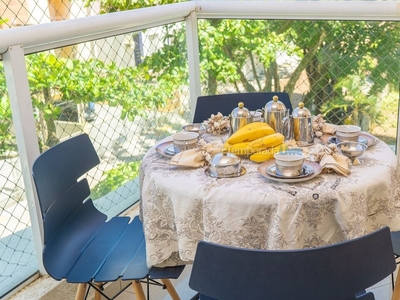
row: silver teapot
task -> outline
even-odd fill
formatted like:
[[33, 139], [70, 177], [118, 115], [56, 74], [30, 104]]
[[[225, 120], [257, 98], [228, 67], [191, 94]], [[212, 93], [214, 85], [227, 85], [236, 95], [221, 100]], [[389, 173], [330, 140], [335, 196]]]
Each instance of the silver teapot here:
[[286, 108], [285, 104], [280, 101], [279, 102], [279, 97], [275, 95], [272, 100], [267, 103], [264, 108], [264, 117], [265, 123], [269, 124], [277, 133], [281, 133], [283, 134], [285, 130], [284, 127], [284, 122], [289, 116], [289, 109]]
[[253, 117], [248, 109], [244, 107], [244, 103], [243, 102], [239, 102], [237, 108], [233, 109], [230, 115], [230, 134], [232, 134], [238, 130], [240, 128], [248, 124], [252, 123], [253, 119]]
[[294, 109], [291, 116], [285, 120], [285, 134], [286, 139], [293, 139], [296, 141], [297, 145], [301, 147], [306, 146], [312, 145], [314, 141], [313, 124], [313, 117], [308, 109], [304, 107], [304, 103], [300, 102], [298, 107]]

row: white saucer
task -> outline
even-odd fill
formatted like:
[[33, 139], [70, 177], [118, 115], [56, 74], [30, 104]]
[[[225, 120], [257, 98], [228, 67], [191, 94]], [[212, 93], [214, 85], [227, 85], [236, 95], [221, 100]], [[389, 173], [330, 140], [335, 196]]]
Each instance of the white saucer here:
[[167, 141], [169, 142], [160, 143], [160, 144], [156, 146], [156, 151], [161, 155], [168, 158], [172, 158], [177, 152], [175, 152], [175, 147], [174, 149], [173, 141]]
[[[329, 142], [327, 143], [331, 143], [338, 144], [338, 142], [336, 136], [332, 136], [330, 137], [329, 137], [327, 141]], [[362, 143], [368, 146], [368, 140], [365, 138], [361, 136], [359, 136], [358, 142], [361, 143]]]
[[312, 162], [307, 162], [307, 166], [308, 165], [313, 168], [313, 173], [307, 176], [291, 178], [280, 177], [276, 177], [268, 174], [266, 169], [272, 165], [275, 165], [275, 160], [273, 159], [260, 164], [257, 169], [258, 172], [263, 176], [268, 179], [272, 181], [287, 183], [296, 183], [305, 181], [310, 180], [314, 178], [320, 174], [322, 170], [322, 168], [318, 163]]
[[266, 170], [267, 174], [274, 177], [286, 179], [293, 178], [301, 178], [309, 176], [313, 174], [314, 172], [314, 168], [310, 165], [305, 163], [303, 166], [303, 169], [301, 174], [299, 175], [290, 177], [279, 175], [276, 172], [276, 166], [277, 165], [273, 164], [266, 168]]

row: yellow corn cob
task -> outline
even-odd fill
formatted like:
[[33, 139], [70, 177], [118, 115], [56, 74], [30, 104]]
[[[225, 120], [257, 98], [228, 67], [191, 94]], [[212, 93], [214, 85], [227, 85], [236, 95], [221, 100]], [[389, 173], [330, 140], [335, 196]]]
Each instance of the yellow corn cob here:
[[284, 143], [277, 146], [270, 148], [262, 150], [251, 155], [249, 158], [254, 162], [260, 163], [270, 159], [272, 159], [274, 158], [274, 154], [279, 152], [284, 151], [288, 149], [288, 146]]
[[233, 145], [230, 144], [226, 142], [223, 147], [225, 149], [229, 152], [239, 156], [248, 156], [254, 153], [254, 151], [250, 146], [250, 142], [247, 142], [237, 143]]
[[232, 145], [239, 143], [253, 141], [259, 138], [275, 133], [275, 132], [268, 124], [261, 122], [254, 122], [244, 126], [239, 129], [228, 138], [227, 142]]
[[284, 141], [284, 136], [280, 133], [275, 133], [258, 139], [254, 141], [250, 142], [249, 146], [253, 149], [254, 152], [258, 152], [258, 151], [273, 147], [274, 147], [283, 143]]

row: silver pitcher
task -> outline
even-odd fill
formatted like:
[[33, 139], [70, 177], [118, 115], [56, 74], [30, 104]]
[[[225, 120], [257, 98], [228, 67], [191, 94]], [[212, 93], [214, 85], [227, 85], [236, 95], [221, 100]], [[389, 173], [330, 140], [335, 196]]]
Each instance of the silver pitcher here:
[[232, 134], [238, 130], [240, 128], [248, 124], [252, 123], [253, 119], [253, 117], [248, 109], [244, 107], [244, 103], [243, 102], [239, 102], [237, 108], [233, 109], [230, 115], [230, 134]]
[[269, 124], [275, 131], [275, 132], [284, 134], [285, 129], [284, 128], [284, 122], [289, 116], [289, 109], [286, 108], [285, 104], [280, 101], [279, 100], [278, 96], [274, 95], [276, 96], [273, 96], [273, 100], [269, 101], [265, 106], [264, 111], [264, 117], [265, 123]]
[[313, 118], [310, 111], [304, 107], [304, 103], [300, 102], [298, 107], [294, 109], [292, 115], [288, 118], [289, 121], [286, 128], [287, 131], [285, 135], [287, 139], [293, 139], [296, 141], [297, 145], [301, 147], [306, 146], [312, 145], [314, 141], [313, 124]]

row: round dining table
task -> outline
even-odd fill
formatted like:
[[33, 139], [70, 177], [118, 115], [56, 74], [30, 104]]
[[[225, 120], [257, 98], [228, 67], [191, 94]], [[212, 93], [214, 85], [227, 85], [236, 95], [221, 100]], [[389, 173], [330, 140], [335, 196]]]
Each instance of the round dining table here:
[[[260, 165], [245, 158], [240, 159], [245, 172], [242, 176], [230, 178], [214, 178], [209, 176], [206, 166], [197, 168], [183, 167], [170, 164], [170, 155], [166, 148], [172, 143], [170, 138], [166, 138], [150, 149], [143, 159], [140, 172], [141, 193], [140, 212], [144, 227], [148, 265], [166, 266], [170, 265], [189, 264], [193, 262], [198, 242], [203, 240], [224, 245], [255, 249], [298, 249], [328, 245], [361, 236], [387, 225], [393, 231], [400, 230], [400, 191], [398, 161], [394, 151], [382, 141], [377, 138], [360, 158], [362, 164], [349, 166], [351, 173], [347, 176], [332, 172], [322, 172], [303, 181], [276, 181], [260, 172]], [[205, 134], [204, 140], [223, 139], [227, 137]], [[315, 139], [314, 145], [323, 143], [320, 139]]]

